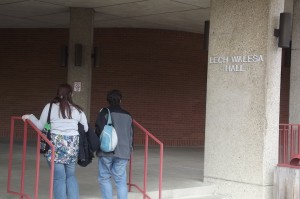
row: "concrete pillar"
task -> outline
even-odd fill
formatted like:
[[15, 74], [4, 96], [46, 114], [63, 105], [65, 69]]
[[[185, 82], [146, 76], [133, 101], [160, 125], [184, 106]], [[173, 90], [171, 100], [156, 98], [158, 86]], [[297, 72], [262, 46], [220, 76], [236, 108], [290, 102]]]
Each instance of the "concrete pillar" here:
[[274, 187], [275, 185], [274, 191], [274, 195], [273, 199], [299, 199], [300, 197], [300, 185], [299, 187], [300, 182], [299, 177], [300, 179], [300, 169], [283, 167], [277, 167], [275, 168], [274, 181]]
[[206, 116], [204, 181], [213, 183], [217, 185], [217, 192], [233, 199], [272, 199], [274, 169], [277, 163], [278, 157], [279, 100], [280, 96], [281, 50], [278, 46], [278, 40], [274, 35], [274, 29], [279, 28], [279, 16], [284, 7], [284, 0], [253, 0], [249, 1], [231, 0], [211, 0], [211, 8], [209, 46]]
[[[94, 14], [94, 10], [89, 8], [70, 8], [70, 18], [69, 41], [69, 47], [68, 70], [68, 81], [74, 88], [74, 97], [73, 95], [74, 102], [81, 106], [89, 119], [90, 113], [91, 84], [92, 59], [91, 58], [93, 46], [93, 36]], [[79, 47], [77, 53], [77, 61], [75, 64], [75, 46], [77, 43]], [[82, 47], [80, 53], [80, 46]]]
[[295, 0], [285, 0], [284, 5], [284, 12], [287, 12], [292, 13], [293, 11], [293, 1]]
[[297, 124], [300, 123], [300, 77], [300, 36], [299, 38], [300, 32], [300, 0], [294, 0], [293, 19], [292, 40], [291, 59], [290, 80], [290, 85], [289, 118], [289, 123], [293, 123]]

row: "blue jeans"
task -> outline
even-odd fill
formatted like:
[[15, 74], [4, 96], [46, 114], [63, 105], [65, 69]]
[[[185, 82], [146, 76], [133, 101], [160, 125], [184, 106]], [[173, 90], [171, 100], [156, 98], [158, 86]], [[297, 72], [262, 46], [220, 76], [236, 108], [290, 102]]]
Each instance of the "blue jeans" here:
[[126, 178], [126, 168], [128, 160], [126, 159], [122, 159], [114, 157], [100, 157], [98, 161], [98, 182], [100, 187], [102, 199], [112, 199], [113, 197], [111, 178], [112, 176], [115, 183], [117, 191], [117, 198], [120, 199], [126, 199], [128, 198], [128, 194]]
[[[53, 192], [54, 199], [79, 199], [79, 192], [78, 183], [75, 175], [75, 171], [76, 163], [66, 164], [54, 163], [54, 177], [53, 188], [54, 194]], [[50, 162], [48, 161], [47, 161], [49, 165], [50, 167]]]

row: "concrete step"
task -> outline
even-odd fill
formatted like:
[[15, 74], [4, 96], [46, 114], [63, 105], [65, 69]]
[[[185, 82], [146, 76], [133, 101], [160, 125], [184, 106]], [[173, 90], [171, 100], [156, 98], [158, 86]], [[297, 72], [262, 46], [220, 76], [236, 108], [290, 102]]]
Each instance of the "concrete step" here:
[[[162, 193], [162, 199], [225, 199], [225, 198], [215, 195], [215, 189], [216, 189], [215, 185], [208, 184], [204, 183], [202, 183], [195, 187], [176, 189], [163, 190]], [[142, 194], [136, 189], [134, 188], [131, 190], [133, 191], [128, 193], [128, 198], [133, 199], [139, 199], [143, 198]], [[95, 191], [91, 191], [91, 195], [82, 194], [81, 197], [83, 199], [96, 199], [100, 197], [95, 196], [99, 194], [98, 190]], [[18, 196], [9, 194], [2, 192], [1, 191], [0, 199], [10, 199], [19, 198]], [[148, 191], [147, 194], [153, 199], [158, 199], [159, 195], [159, 191]], [[40, 198], [47, 198], [49, 197], [45, 195], [46, 193], [44, 192], [40, 192], [39, 197]], [[118, 197], [114, 196], [114, 199]]]
[[12, 194], [9, 194], [5, 192], [0, 192], [0, 199], [20, 199], [20, 196]]
[[190, 198], [191, 197], [185, 198], [187, 197], [181, 198], [175, 198], [178, 199], [226, 199], [221, 196], [213, 195], [215, 196], [202, 196], [204, 197], [198, 196], [194, 197]]
[[[216, 195], [214, 195], [214, 186], [212, 185], [207, 185], [205, 186], [179, 189], [169, 190], [163, 190], [162, 197], [164, 199], [225, 199], [224, 197]], [[0, 199], [19, 199], [20, 197], [16, 195], [0, 192]], [[128, 194], [128, 198], [133, 199], [139, 199], [143, 198], [142, 194], [138, 192], [129, 192]], [[154, 191], [152, 192], [148, 192], [148, 195], [153, 199], [157, 199], [158, 197], [158, 191]], [[81, 199], [99, 199], [99, 197], [81, 196]], [[39, 194], [39, 198], [48, 198], [48, 196], [41, 194]], [[114, 199], [117, 199], [116, 195], [115, 197], [114, 195]]]
[[[210, 195], [212, 196], [199, 196], [189, 197], [185, 197], [173, 198], [171, 199], [226, 199], [224, 197], [215, 195]], [[134, 199], [140, 198], [139, 199], [143, 198], [142, 195], [136, 195], [135, 194]], [[128, 198], [132, 199], [132, 196], [134, 195], [129, 195]], [[152, 197], [150, 197], [153, 199], [156, 199]], [[164, 199], [166, 198], [161, 197]], [[168, 198], [169, 199], [170, 199], [172, 198]], [[115, 197], [114, 199], [116, 199]]]
[[[13, 194], [2, 192], [0, 192], [0, 199], [20, 199], [21, 197], [19, 195]], [[40, 199], [48, 199], [49, 197], [49, 195], [41, 194], [39, 194], [38, 197]], [[34, 198], [34, 194], [29, 194], [29, 197], [32, 199]], [[24, 199], [27, 197], [23, 197]]]
[[199, 196], [191, 197], [187, 197], [175, 198], [178, 199], [226, 199], [222, 196], [216, 195], [212, 195], [210, 196]]
[[[178, 189], [167, 190], [163, 190], [162, 194], [162, 198], [165, 199], [193, 199], [199, 198], [208, 199], [221, 199], [221, 197], [215, 196], [214, 197], [215, 191], [215, 185], [203, 184], [202, 186], [186, 188]], [[133, 199], [140, 199], [142, 198], [142, 194], [137, 192], [130, 192], [128, 198]], [[160, 192], [156, 191], [152, 191], [147, 193], [151, 198], [158, 198]]]

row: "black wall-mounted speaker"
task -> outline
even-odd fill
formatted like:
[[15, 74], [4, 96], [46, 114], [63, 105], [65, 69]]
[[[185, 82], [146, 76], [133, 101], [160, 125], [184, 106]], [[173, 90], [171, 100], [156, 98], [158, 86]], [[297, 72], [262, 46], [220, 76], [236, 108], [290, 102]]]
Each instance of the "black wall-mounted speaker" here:
[[206, 50], [208, 50], [209, 42], [209, 33], [210, 25], [210, 21], [206, 20], [208, 21], [205, 21], [204, 30], [204, 38], [203, 40], [204, 50], [208, 51]]
[[61, 46], [61, 51], [60, 62], [60, 66], [63, 67], [67, 67], [68, 61], [68, 46], [63, 46], [62, 48]]
[[291, 13], [280, 13], [280, 22], [279, 29], [275, 29], [274, 32], [274, 34], [277, 38], [278, 36], [278, 47], [285, 48], [289, 48], [290, 46], [291, 37], [292, 25], [292, 17]]
[[82, 64], [82, 45], [80, 44], [75, 44], [75, 58], [74, 65], [77, 66], [81, 66]]

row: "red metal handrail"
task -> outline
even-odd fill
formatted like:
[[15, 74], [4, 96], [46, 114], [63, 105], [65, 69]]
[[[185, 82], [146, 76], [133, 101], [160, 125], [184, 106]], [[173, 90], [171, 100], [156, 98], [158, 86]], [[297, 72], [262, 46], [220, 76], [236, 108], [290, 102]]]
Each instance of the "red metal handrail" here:
[[300, 168], [300, 124], [280, 124], [279, 127], [279, 149], [278, 166], [286, 167], [299, 168]]
[[[24, 193], [24, 185], [26, 165], [25, 159], [26, 161], [27, 140], [28, 124], [36, 131], [37, 135], [36, 163], [36, 171], [34, 199], [38, 199], [39, 172], [40, 170], [40, 142], [41, 138], [45, 140], [49, 145], [52, 151], [55, 151], [55, 147], [47, 138], [31, 121], [27, 120], [24, 123], [23, 148], [22, 159], [22, 165], [20, 187], [21, 187], [19, 192], [11, 190], [11, 177], [13, 154], [14, 132], [15, 120], [22, 120], [21, 117], [12, 116], [11, 119], [10, 144], [9, 154], [8, 169], [7, 192], [11, 194], [18, 195], [22, 198], [26, 197], [27, 199], [31, 199], [28, 194]], [[131, 155], [129, 169], [129, 181], [128, 183], [129, 187], [129, 191], [131, 191], [131, 187], [137, 188], [143, 195], [143, 199], [151, 199], [149, 195], [147, 195], [147, 179], [148, 159], [149, 137], [159, 144], [160, 148], [159, 178], [159, 194], [158, 199], [162, 199], [162, 190], [163, 156], [163, 143], [161, 142], [153, 135], [143, 127], [137, 122], [133, 120], [134, 125], [138, 128], [145, 133], [145, 146], [144, 169], [144, 176], [143, 189], [136, 185], [132, 183], [132, 163], [133, 155]], [[52, 199], [53, 193], [53, 187], [54, 165], [54, 153], [52, 153], [51, 160], [50, 172], [49, 189], [49, 199]]]
[[37, 139], [36, 160], [36, 171], [34, 199], [38, 199], [38, 188], [39, 182], [40, 160], [40, 142], [41, 138], [45, 140], [49, 145], [51, 149], [53, 152], [51, 155], [50, 173], [49, 188], [49, 199], [52, 199], [53, 193], [53, 187], [54, 165], [54, 156], [55, 148], [51, 141], [49, 141], [45, 135], [34, 125], [31, 121], [27, 120], [24, 123], [23, 146], [22, 159], [22, 163], [20, 186], [20, 190], [19, 192], [11, 190], [11, 180], [12, 166], [13, 154], [14, 132], [15, 120], [19, 120], [23, 121], [21, 117], [12, 116], [11, 119], [10, 142], [9, 156], [8, 165], [8, 170], [7, 189], [7, 193], [11, 194], [18, 195], [21, 197], [19, 198], [27, 197], [25, 198], [29, 199], [31, 198], [27, 195], [29, 194], [24, 193], [24, 182], [25, 178], [26, 162], [27, 139], [28, 125], [28, 124], [36, 131], [37, 135]]
[[128, 182], [129, 187], [129, 191], [131, 191], [131, 187], [136, 187], [143, 195], [143, 199], [147, 199], [145, 198], [151, 199], [149, 195], [147, 195], [147, 177], [148, 161], [148, 157], [149, 137], [153, 139], [160, 147], [159, 176], [159, 194], [158, 199], [161, 199], [162, 197], [162, 186], [163, 166], [163, 143], [160, 141], [153, 135], [137, 122], [134, 119], [133, 121], [134, 125], [144, 132], [145, 134], [145, 147], [144, 166], [144, 176], [143, 189], [138, 186], [137, 185], [132, 183], [132, 163], [133, 155], [131, 155], [129, 169], [129, 184]]

